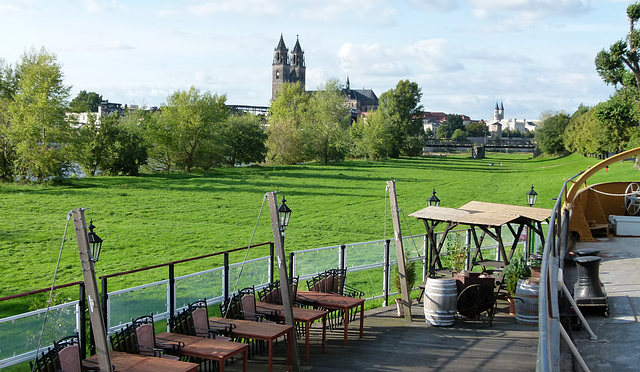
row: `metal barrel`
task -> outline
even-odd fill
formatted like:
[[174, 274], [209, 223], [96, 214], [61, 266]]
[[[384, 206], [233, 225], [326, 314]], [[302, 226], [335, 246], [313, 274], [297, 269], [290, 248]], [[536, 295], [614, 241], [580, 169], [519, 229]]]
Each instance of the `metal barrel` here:
[[424, 310], [425, 320], [428, 324], [436, 326], [449, 326], [453, 324], [455, 319], [457, 298], [457, 290], [455, 278], [428, 278], [426, 282], [424, 296]]
[[516, 291], [516, 320], [520, 323], [530, 325], [538, 325], [538, 306], [539, 288], [540, 278], [528, 278], [526, 279], [519, 279]]

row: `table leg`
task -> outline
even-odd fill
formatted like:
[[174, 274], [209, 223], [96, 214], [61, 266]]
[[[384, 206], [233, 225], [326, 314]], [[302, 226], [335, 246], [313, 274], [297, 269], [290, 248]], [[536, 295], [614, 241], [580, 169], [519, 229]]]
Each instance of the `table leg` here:
[[287, 340], [287, 371], [291, 371], [291, 363], [290, 361], [291, 357], [291, 353], [292, 337], [295, 337], [294, 330], [293, 326], [289, 332], [289, 336]]
[[247, 372], [248, 370], [248, 347], [243, 353], [243, 372]]
[[270, 339], [268, 343], [268, 371], [271, 372], [272, 372], [272, 367], [273, 349], [273, 339]]
[[322, 353], [324, 354], [326, 350], [326, 314], [322, 319]]
[[[218, 360], [219, 368], [219, 372], [224, 372], [224, 367], [226, 363], [226, 360], [224, 359], [220, 360]], [[212, 367], [213, 369], [213, 366]]]
[[343, 311], [344, 327], [344, 344], [345, 346], [348, 345], [348, 332], [349, 314], [349, 310], [347, 309]]
[[309, 349], [310, 329], [310, 321], [306, 321], [305, 323], [306, 327], [305, 342], [305, 361], [309, 362]]
[[360, 306], [361, 311], [360, 314], [360, 338], [363, 338], [364, 336], [363, 328], [364, 322], [364, 304], [363, 302]]

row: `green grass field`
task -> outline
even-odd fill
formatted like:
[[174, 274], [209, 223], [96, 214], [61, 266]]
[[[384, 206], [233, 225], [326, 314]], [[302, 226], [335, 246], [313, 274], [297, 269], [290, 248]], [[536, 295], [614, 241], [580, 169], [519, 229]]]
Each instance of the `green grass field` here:
[[[393, 236], [391, 222], [385, 223], [385, 181], [396, 180], [399, 206], [407, 215], [424, 207], [434, 187], [444, 207], [458, 207], [472, 200], [511, 204], [526, 205], [525, 194], [533, 183], [539, 195], [537, 206], [551, 208], [564, 180], [599, 161], [577, 155], [558, 158], [531, 158], [530, 154], [517, 155], [489, 153], [486, 159], [474, 160], [468, 154], [396, 159], [381, 162], [351, 161], [325, 165], [317, 164], [272, 167], [224, 168], [202, 174], [157, 174], [134, 177], [103, 177], [66, 180], [61, 186], [0, 184], [0, 297], [47, 287], [51, 283], [65, 227], [67, 212], [75, 208], [87, 207], [86, 217], [93, 220], [98, 234], [104, 239], [103, 252], [96, 268], [98, 276], [248, 245], [266, 192], [275, 191], [286, 197], [288, 206], [293, 210], [290, 225], [286, 232], [286, 249], [290, 251], [379, 239]], [[57, 283], [61, 284], [82, 279], [74, 231], [71, 223], [63, 253]], [[610, 166], [609, 171], [592, 178], [591, 182], [638, 180], [638, 172], [630, 161]], [[272, 240], [269, 213], [266, 205], [257, 227], [254, 244]], [[406, 217], [410, 225], [402, 227], [404, 235], [424, 233], [424, 227], [416, 220]], [[268, 255], [267, 247], [250, 251], [250, 258]], [[204, 268], [181, 264], [179, 275]], [[110, 282], [110, 290], [135, 284]], [[149, 282], [155, 274], [142, 275], [139, 280]], [[7, 313], [0, 303], [0, 314]], [[242, 260], [243, 252], [233, 259]], [[212, 267], [220, 263], [213, 259]]]

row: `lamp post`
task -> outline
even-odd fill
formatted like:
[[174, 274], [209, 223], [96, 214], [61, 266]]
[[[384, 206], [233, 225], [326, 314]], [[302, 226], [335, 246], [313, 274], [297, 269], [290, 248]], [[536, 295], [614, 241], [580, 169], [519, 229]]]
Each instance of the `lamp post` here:
[[76, 235], [76, 239], [80, 257], [87, 298], [92, 330], [94, 335], [99, 366], [101, 372], [112, 372], [112, 366], [109, 351], [109, 344], [107, 340], [107, 331], [104, 316], [100, 304], [94, 265], [99, 258], [101, 247], [103, 241], [93, 231], [94, 226], [90, 224], [88, 233], [83, 208], [79, 209], [74, 209], [68, 213], [72, 216]]
[[531, 190], [526, 193], [528, 203], [531, 208], [536, 202], [538, 193], [534, 191], [534, 187], [532, 183]]
[[428, 200], [428, 205], [431, 206], [439, 206], [440, 203], [440, 199], [436, 196], [436, 192], [434, 187], [432, 195]]
[[291, 213], [292, 212], [290, 208], [285, 204], [286, 200], [285, 201], [284, 195], [281, 202], [281, 203], [278, 209], [279, 221], [280, 219], [281, 235], [284, 240], [284, 232], [286, 228], [288, 225]]

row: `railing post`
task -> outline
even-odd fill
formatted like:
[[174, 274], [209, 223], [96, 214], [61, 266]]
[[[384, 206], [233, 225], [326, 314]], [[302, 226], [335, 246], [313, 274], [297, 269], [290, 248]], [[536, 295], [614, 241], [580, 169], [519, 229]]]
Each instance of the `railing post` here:
[[101, 288], [102, 292], [101, 294], [102, 300], [101, 298], [102, 303], [101, 304], [103, 309], [101, 310], [103, 311], [104, 323], [106, 326], [107, 333], [110, 328], [110, 316], [108, 310], [108, 291], [107, 278], [102, 278], [101, 281]]
[[346, 256], [346, 244], [345, 246], [344, 244], [340, 246], [339, 251], [339, 269], [344, 269], [346, 268], [346, 264], [345, 260]]
[[223, 280], [223, 285], [224, 299], [225, 301], [229, 299], [230, 295], [229, 291], [230, 291], [229, 264], [229, 253], [225, 251], [224, 255], [224, 259]]
[[273, 242], [270, 242], [269, 247], [270, 245], [269, 256], [269, 272], [268, 274], [270, 283], [274, 283], [274, 268], [275, 246]]
[[390, 239], [386, 239], [384, 249], [384, 256], [383, 279], [383, 288], [384, 300], [383, 306], [388, 306], [389, 299], [390, 269]]
[[295, 273], [295, 261], [295, 254], [294, 252], [290, 252], [289, 257], [289, 268], [288, 266], [289, 273], [289, 277], [292, 278], [294, 277]]
[[174, 314], [176, 309], [175, 308], [175, 300], [176, 296], [175, 285], [175, 271], [174, 264], [170, 264], [169, 267], [169, 297], [168, 301], [169, 309], [169, 313], [170, 319], [173, 319]]
[[79, 333], [79, 340], [80, 356], [81, 360], [86, 359], [86, 311], [86, 301], [85, 288], [84, 283], [79, 283], [79, 323], [78, 327]]

